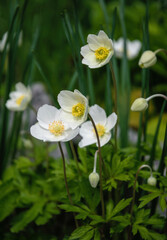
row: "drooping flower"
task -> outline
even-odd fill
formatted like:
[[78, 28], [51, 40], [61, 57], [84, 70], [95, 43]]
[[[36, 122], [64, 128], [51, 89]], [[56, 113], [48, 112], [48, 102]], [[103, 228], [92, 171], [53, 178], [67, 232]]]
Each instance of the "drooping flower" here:
[[145, 111], [148, 107], [148, 103], [146, 99], [144, 98], [137, 98], [133, 103], [131, 107], [131, 110], [134, 111], [140, 112], [141, 111]]
[[148, 50], [146, 51], [144, 51], [139, 60], [139, 66], [142, 68], [148, 68], [154, 65], [157, 61], [156, 53], [152, 51]]
[[98, 149], [95, 153], [94, 160], [94, 166], [93, 171], [94, 172], [90, 173], [89, 178], [90, 185], [94, 188], [96, 188], [96, 187], [98, 183], [100, 178], [98, 173], [96, 171], [97, 157]]
[[38, 122], [30, 128], [30, 132], [32, 136], [36, 138], [45, 142], [64, 142], [69, 141], [74, 138], [78, 134], [79, 130], [78, 128], [72, 130], [69, 125], [65, 122], [63, 120], [61, 116], [61, 110], [53, 106], [46, 104], [39, 108], [37, 115], [37, 118]]
[[156, 178], [151, 175], [147, 180], [147, 184], [152, 186], [156, 186], [157, 182]]
[[68, 121], [69, 124], [72, 129], [74, 129], [86, 121], [88, 113], [88, 102], [87, 98], [83, 95], [77, 90], [74, 90], [74, 92], [66, 90], [62, 90], [58, 95], [58, 101], [60, 105], [62, 110], [61, 112], [62, 118], [65, 120], [63, 121]]
[[82, 63], [89, 66], [89, 68], [98, 68], [103, 66], [109, 62], [114, 53], [113, 43], [111, 39], [107, 36], [105, 32], [101, 30], [98, 34], [99, 35], [89, 34], [87, 38], [87, 42], [88, 44], [82, 47], [81, 48], [81, 55], [83, 56]]
[[[141, 42], [139, 40], [129, 41], [131, 40], [126, 40], [127, 56], [128, 59], [131, 60], [135, 58], [138, 54], [141, 48]], [[122, 58], [124, 53], [124, 40], [122, 37], [120, 38], [116, 41], [114, 41], [114, 46], [115, 54], [117, 58]]]
[[[103, 146], [110, 140], [111, 136], [111, 130], [115, 125], [117, 121], [117, 115], [114, 113], [113, 113], [107, 117], [105, 112], [104, 109], [97, 105], [93, 105], [95, 106], [90, 107], [89, 113], [93, 119], [95, 123], [98, 133], [100, 141], [100, 145]], [[80, 129], [79, 134], [81, 135], [82, 139], [79, 143], [79, 147], [83, 147], [96, 143], [97, 146], [97, 140], [96, 136], [95, 131], [91, 122], [92, 121], [88, 121], [84, 123], [83, 123]]]
[[14, 111], [24, 111], [27, 107], [27, 106], [31, 100], [32, 99], [32, 95], [31, 90], [30, 88], [25, 86], [23, 83], [19, 82], [20, 83], [17, 83], [15, 87], [16, 89], [16, 91], [11, 92], [9, 96], [10, 96], [10, 99], [6, 102], [6, 106], [9, 110]]

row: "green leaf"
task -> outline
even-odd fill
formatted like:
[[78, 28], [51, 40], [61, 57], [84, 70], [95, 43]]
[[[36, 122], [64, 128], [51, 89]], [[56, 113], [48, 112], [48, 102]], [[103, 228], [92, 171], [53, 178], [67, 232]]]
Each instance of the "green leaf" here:
[[160, 193], [162, 192], [157, 188], [153, 186], [151, 186], [147, 184], [142, 184], [144, 185], [140, 186], [140, 188], [146, 191], [154, 193], [152, 192], [157, 193], [159, 192]]
[[151, 236], [150, 235], [148, 230], [143, 226], [138, 225], [138, 227], [137, 227], [141, 237], [143, 238], [141, 239], [148, 240], [152, 240]]
[[101, 240], [100, 234], [98, 229], [95, 229], [94, 240]]
[[19, 195], [17, 191], [13, 191], [11, 192], [7, 195], [5, 195], [5, 197], [0, 200], [0, 221], [1, 221], [11, 214], [16, 207], [17, 205], [17, 199]]
[[52, 215], [50, 213], [46, 212], [45, 212], [43, 216], [39, 216], [35, 221], [36, 224], [39, 225], [43, 225], [47, 223], [52, 217]]
[[106, 207], [106, 218], [107, 220], [110, 219], [110, 216], [112, 212], [114, 206], [113, 201], [109, 201]]
[[22, 213], [21, 214], [19, 220], [14, 223], [14, 225], [10, 228], [11, 232], [16, 233], [22, 230], [31, 222], [36, 219], [39, 214], [42, 213], [43, 208], [46, 201], [46, 199], [44, 199], [40, 198], [38, 202], [37, 202], [28, 210]]
[[122, 216], [118, 216], [112, 217], [112, 221], [117, 221], [121, 223], [126, 227], [126, 226], [130, 225], [130, 215], [126, 215]]
[[70, 237], [69, 240], [78, 239], [79, 237], [79, 239], [89, 231], [92, 230], [92, 227], [88, 225], [80, 227], [75, 230], [74, 231]]
[[31, 161], [29, 161], [31, 160], [25, 157], [22, 156], [20, 157], [16, 160], [15, 161], [16, 167], [19, 169], [24, 168], [28, 168], [34, 165]]
[[164, 196], [163, 194], [160, 198], [160, 199], [159, 203], [162, 211], [164, 212], [167, 207], [166, 198], [165, 194]]
[[139, 200], [142, 201], [140, 204], [138, 208], [141, 208], [147, 204], [154, 199], [158, 197], [159, 197], [160, 194], [158, 193], [153, 193], [149, 194], [140, 198]]
[[129, 198], [125, 200], [123, 199], [118, 203], [112, 211], [110, 217], [109, 216], [110, 219], [125, 208], [126, 207], [129, 205], [132, 199], [133, 198]]
[[104, 223], [105, 221], [101, 216], [97, 215], [89, 215], [90, 218], [94, 220], [90, 222], [92, 223], [89, 224], [94, 225], [95, 225], [99, 223]]
[[12, 180], [8, 180], [10, 181], [7, 181], [1, 184], [0, 187], [0, 198], [1, 200], [4, 196], [5, 198], [5, 195], [9, 194], [12, 190], [13, 191], [14, 188], [12, 183], [14, 182]]
[[94, 229], [93, 229], [89, 231], [84, 235], [84, 236], [79, 239], [81, 240], [91, 240], [94, 234]]
[[164, 234], [160, 234], [155, 232], [149, 232], [149, 235], [153, 238], [151, 239], [158, 240], [166, 240], [166, 236]]

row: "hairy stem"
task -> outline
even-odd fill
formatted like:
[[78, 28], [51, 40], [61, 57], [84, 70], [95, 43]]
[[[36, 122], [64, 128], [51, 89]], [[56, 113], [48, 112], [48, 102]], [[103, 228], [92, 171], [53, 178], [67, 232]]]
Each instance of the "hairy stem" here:
[[[63, 169], [64, 175], [65, 185], [68, 197], [71, 204], [72, 206], [73, 204], [73, 203], [69, 190], [67, 182], [66, 168], [65, 163], [65, 159], [62, 147], [60, 142], [58, 142], [58, 145], [62, 156], [63, 164]], [[73, 212], [75, 223], [77, 229], [78, 227], [78, 223], [75, 217], [75, 215]]]
[[78, 162], [78, 158], [75, 150], [74, 145], [71, 139], [70, 144], [70, 145], [74, 159], [75, 160], [77, 169], [79, 176], [81, 176], [81, 174]]
[[99, 173], [100, 177], [100, 195], [101, 201], [102, 213], [103, 219], [105, 215], [104, 208], [104, 200], [103, 196], [102, 183], [102, 159], [101, 152], [100, 141], [97, 129], [94, 121], [90, 114], [88, 114], [89, 117], [91, 121], [94, 128], [97, 139], [98, 146], [99, 160], [99, 169], [100, 175]]
[[[115, 95], [115, 105], [114, 103], [115, 110], [116, 115], [118, 112], [118, 108], [117, 93], [117, 87], [116, 80], [112, 64], [110, 61], [110, 68], [112, 76], [113, 82], [114, 91]], [[117, 151], [117, 126], [118, 126], [116, 122], [115, 129], [115, 147]]]

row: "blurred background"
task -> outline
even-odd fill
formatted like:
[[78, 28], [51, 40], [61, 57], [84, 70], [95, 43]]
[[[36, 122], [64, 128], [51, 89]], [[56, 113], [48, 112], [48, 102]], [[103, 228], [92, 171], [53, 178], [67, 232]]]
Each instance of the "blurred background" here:
[[[72, 55], [72, 50], [68, 42], [63, 26], [63, 17], [67, 13], [71, 26], [75, 28], [75, 17], [81, 26], [83, 39], [78, 38], [78, 47], [83, 46], [86, 42], [87, 35], [90, 33], [97, 34], [100, 29], [107, 31], [107, 25], [112, 32], [113, 16], [114, 11], [116, 8], [116, 21], [114, 35], [114, 39], [116, 40], [123, 35], [120, 19], [120, 1], [108, 0], [104, 1], [92, 0], [77, 1], [57, 0], [39, 0], [33, 1], [29, 0], [26, 7], [22, 29], [23, 34], [22, 45], [18, 48], [16, 62], [15, 75], [13, 83], [21, 81], [24, 71], [26, 65], [27, 57], [32, 51], [39, 63], [55, 96], [63, 89], [73, 88], [79, 88], [75, 73], [76, 69]], [[149, 2], [149, 41], [150, 49], [154, 51], [159, 48], [166, 48], [167, 22], [167, 0], [153, 0]], [[138, 0], [126, 0], [124, 9], [127, 38], [131, 40], [137, 40], [143, 41], [143, 24], [145, 16], [145, 9], [146, 1]], [[167, 58], [163, 52], [158, 55], [158, 63], [151, 68], [150, 75], [150, 95], [154, 93], [167, 93], [167, 88], [166, 80], [167, 72], [166, 64]], [[4, 33], [8, 31], [13, 12], [18, 4], [21, 10], [25, 1], [19, 0], [8, 0], [0, 2], [0, 40], [2, 40]], [[139, 56], [129, 62], [131, 85], [132, 100], [141, 95], [141, 70], [138, 65], [138, 61], [142, 51], [141, 49]], [[106, 77], [106, 73], [103, 67], [100, 69], [91, 71], [93, 79], [95, 102], [103, 106], [104, 104], [104, 84]], [[44, 83], [43, 78], [37, 68], [33, 66], [31, 69], [31, 78], [30, 83], [39, 82]], [[160, 110], [163, 100], [159, 99], [152, 100], [152, 110], [150, 116], [156, 116]], [[1, 101], [3, 99], [6, 78], [5, 67], [4, 67], [0, 90]], [[131, 116], [131, 125], [136, 129], [138, 125], [138, 113]], [[106, 9], [108, 16], [108, 20], [104, 14], [103, 3], [105, 2]], [[44, 88], [50, 94], [48, 87], [45, 81]], [[83, 66], [83, 71], [87, 71], [87, 66]], [[118, 59], [117, 63], [120, 67], [120, 60]], [[5, 63], [7, 66], [7, 57]], [[74, 80], [71, 86], [72, 79]]]

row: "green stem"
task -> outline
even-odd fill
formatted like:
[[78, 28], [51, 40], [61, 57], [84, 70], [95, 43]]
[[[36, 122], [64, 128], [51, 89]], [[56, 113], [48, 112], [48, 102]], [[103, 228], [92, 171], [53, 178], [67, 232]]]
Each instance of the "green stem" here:
[[46, 146], [46, 175], [48, 178], [49, 174], [49, 146], [47, 141]]
[[[110, 61], [110, 68], [112, 76], [113, 82], [114, 91], [115, 95], [115, 105], [114, 103], [115, 110], [116, 115], [118, 112], [118, 105], [117, 98], [118, 100], [117, 95], [117, 87], [116, 80], [112, 64]], [[118, 125], [116, 122], [115, 129], [115, 148], [117, 151], [117, 129]]]
[[132, 224], [132, 220], [133, 212], [135, 201], [136, 186], [138, 176], [141, 169], [146, 167], [149, 168], [151, 174], [152, 174], [152, 170], [150, 166], [148, 165], [142, 165], [137, 171], [133, 187], [132, 203], [131, 205], [130, 214], [130, 222], [131, 224], [129, 230], [128, 236], [128, 240], [131, 240], [131, 236]]
[[[62, 156], [63, 164], [63, 169], [64, 175], [65, 185], [68, 197], [71, 204], [72, 206], [73, 204], [73, 203], [69, 190], [67, 182], [66, 168], [65, 163], [65, 159], [62, 147], [60, 142], [58, 142], [58, 145]], [[78, 227], [78, 223], [75, 217], [75, 215], [73, 212], [75, 223], [77, 229]]]
[[75, 150], [74, 145], [71, 139], [70, 144], [70, 145], [74, 159], [75, 160], [77, 169], [79, 176], [81, 176], [81, 174], [78, 162], [78, 158]]
[[99, 164], [100, 180], [100, 196], [101, 200], [102, 214], [103, 219], [105, 215], [104, 206], [104, 200], [103, 196], [102, 181], [102, 159], [101, 152], [100, 141], [97, 129], [94, 121], [90, 114], [88, 114], [88, 116], [90, 119], [94, 128], [97, 139], [98, 146], [99, 160]]

